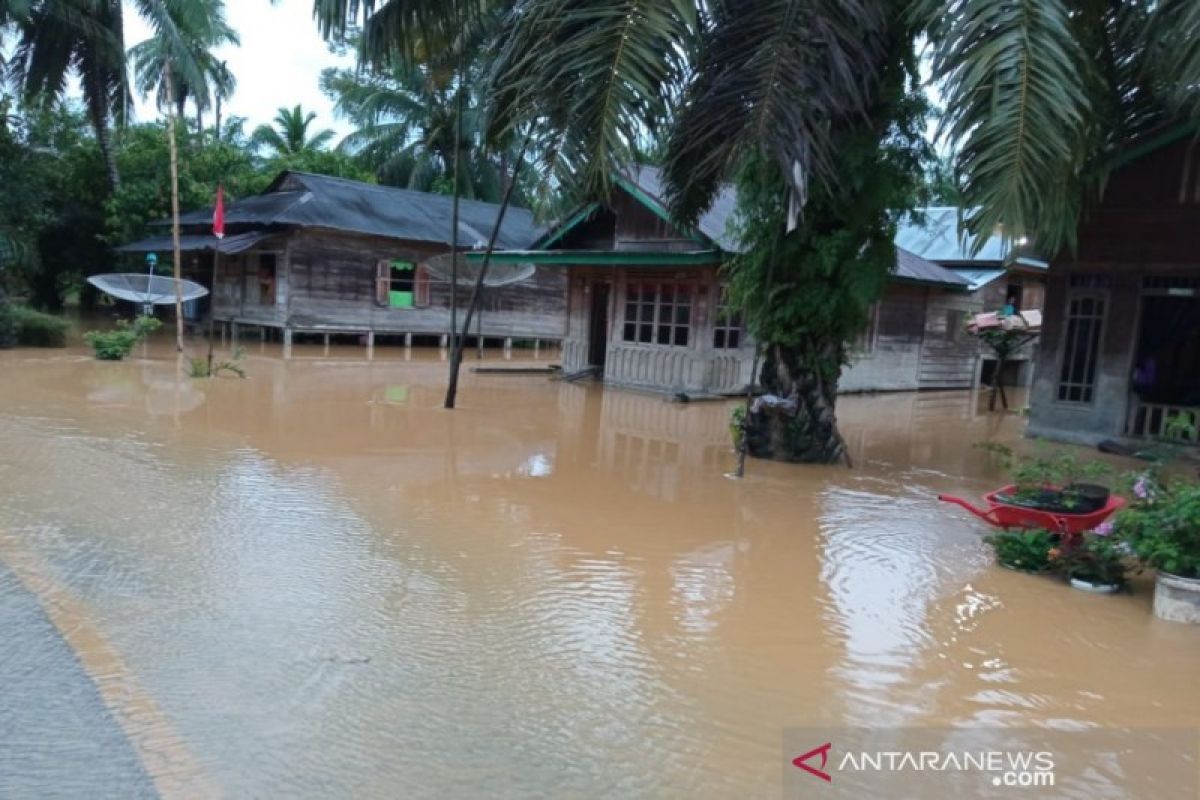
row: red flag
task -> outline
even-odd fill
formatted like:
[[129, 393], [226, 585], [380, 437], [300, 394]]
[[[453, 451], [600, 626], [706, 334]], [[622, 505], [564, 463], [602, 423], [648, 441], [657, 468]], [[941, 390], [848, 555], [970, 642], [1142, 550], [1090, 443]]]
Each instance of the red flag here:
[[214, 209], [213, 220], [213, 234], [219, 239], [223, 238], [225, 234], [225, 221], [224, 198], [223, 186], [219, 186], [217, 192], [216, 204]]

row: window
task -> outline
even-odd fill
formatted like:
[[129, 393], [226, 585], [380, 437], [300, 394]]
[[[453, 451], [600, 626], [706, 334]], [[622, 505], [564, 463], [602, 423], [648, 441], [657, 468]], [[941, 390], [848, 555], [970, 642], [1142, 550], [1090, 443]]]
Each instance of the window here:
[[274, 305], [276, 301], [276, 255], [272, 253], [260, 253], [258, 259], [259, 304], [264, 305]]
[[1068, 303], [1065, 338], [1057, 396], [1059, 401], [1078, 403], [1091, 403], [1094, 395], [1096, 372], [1101, 331], [1105, 310], [1105, 296], [1094, 293], [1074, 293], [1069, 296]]
[[964, 311], [957, 309], [946, 309], [946, 316], [945, 340], [949, 342], [957, 342], [966, 336], [964, 317]]
[[742, 313], [730, 304], [728, 286], [722, 286], [717, 289], [717, 311], [714, 323], [714, 333], [713, 346], [717, 349], [737, 349], [741, 346], [744, 322]]
[[881, 302], [876, 302], [868, 309], [866, 325], [855, 339], [852, 345], [852, 352], [859, 355], [867, 355], [874, 352], [880, 314]]
[[623, 337], [626, 342], [686, 347], [689, 343], [692, 314], [693, 290], [691, 286], [672, 283], [635, 282], [627, 284]]
[[428, 277], [423, 267], [404, 260], [381, 260], [377, 263], [376, 286], [376, 301], [378, 305], [391, 308], [410, 308], [427, 306], [429, 302], [429, 286]]

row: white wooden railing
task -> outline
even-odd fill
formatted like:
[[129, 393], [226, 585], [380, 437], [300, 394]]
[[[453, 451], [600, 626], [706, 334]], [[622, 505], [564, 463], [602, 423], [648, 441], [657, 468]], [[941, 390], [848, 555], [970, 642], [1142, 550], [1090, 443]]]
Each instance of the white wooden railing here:
[[1193, 443], [1200, 443], [1200, 436], [1196, 433], [1200, 425], [1200, 406], [1184, 406], [1168, 404], [1148, 403], [1133, 397], [1126, 433], [1130, 437], [1153, 439], [1167, 438], [1171, 424], [1182, 415], [1189, 430], [1177, 431], [1171, 438]]

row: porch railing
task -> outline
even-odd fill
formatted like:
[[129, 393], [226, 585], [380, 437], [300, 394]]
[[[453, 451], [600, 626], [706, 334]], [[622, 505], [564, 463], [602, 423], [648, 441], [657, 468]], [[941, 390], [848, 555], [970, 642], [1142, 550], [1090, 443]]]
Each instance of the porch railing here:
[[1200, 444], [1198, 433], [1200, 426], [1200, 406], [1184, 406], [1168, 404], [1149, 403], [1133, 398], [1126, 434], [1131, 437], [1150, 439], [1167, 439]]

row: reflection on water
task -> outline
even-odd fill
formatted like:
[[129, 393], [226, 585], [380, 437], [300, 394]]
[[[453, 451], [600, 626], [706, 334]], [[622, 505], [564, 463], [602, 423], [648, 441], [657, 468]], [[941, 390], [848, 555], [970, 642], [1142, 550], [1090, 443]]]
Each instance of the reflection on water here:
[[657, 397], [513, 376], [466, 374], [457, 412], [440, 409], [445, 368], [436, 352], [377, 349], [369, 363], [358, 348], [296, 348], [287, 362], [270, 345], [251, 349], [247, 379], [188, 380], [173, 353], [153, 347], [147, 359], [106, 365], [75, 354], [0, 353], [0, 525], [36, 554], [77, 598], [174, 725], [199, 765], [230, 796], [769, 796], [779, 790], [781, 732], [788, 727], [843, 725], [1194, 725], [1200, 716], [1194, 677], [1200, 643], [1192, 630], [1153, 621], [1144, 585], [1133, 597], [1099, 598], [991, 567], [979, 523], [934, 501], [941, 490], [978, 494], [1001, 478], [974, 440], [1018, 441], [1021, 417], [980, 414], [966, 393], [843, 398], [839, 415], [857, 467], [803, 467], [751, 462], [747, 480], [731, 481], [727, 404], [671, 404]]

